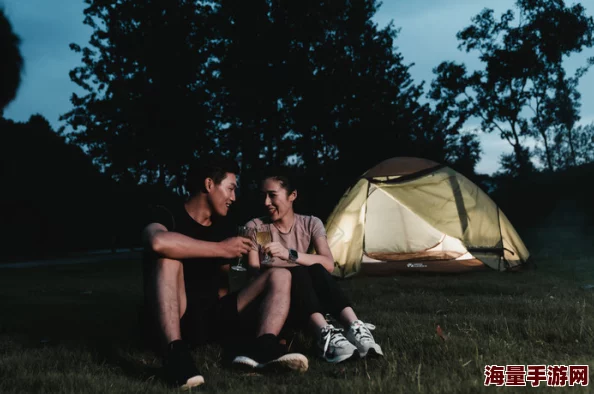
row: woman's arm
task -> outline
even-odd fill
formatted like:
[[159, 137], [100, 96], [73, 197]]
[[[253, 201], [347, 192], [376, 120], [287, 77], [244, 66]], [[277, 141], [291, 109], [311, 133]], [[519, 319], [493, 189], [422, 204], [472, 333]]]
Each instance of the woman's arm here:
[[248, 266], [253, 269], [255, 270], [259, 270], [260, 268], [259, 254], [257, 250], [251, 250], [249, 251], [248, 256]]
[[248, 264], [250, 268], [258, 270], [261, 268], [272, 268], [270, 267], [288, 268], [298, 266], [298, 264], [286, 261], [279, 261], [279, 259], [274, 260], [272, 263], [266, 264], [261, 263], [259, 253], [257, 250], [251, 250], [248, 255]]
[[[326, 236], [320, 236], [322, 237], [315, 238], [313, 242], [315, 250], [317, 254], [305, 254], [299, 253], [297, 261], [299, 264], [306, 265], [310, 265], [318, 263], [322, 265], [328, 272], [332, 273], [334, 270], [334, 260], [329, 246], [327, 240]], [[303, 258], [304, 262], [301, 261]]]
[[[298, 253], [298, 257], [296, 261], [297, 264], [307, 266], [319, 263], [330, 273], [334, 271], [334, 260], [326, 238], [325, 236], [321, 236], [313, 240], [314, 247], [317, 254]], [[271, 256], [279, 258], [286, 261], [287, 264], [292, 264], [289, 260], [289, 253], [288, 249], [278, 242], [273, 242], [265, 246], [265, 251], [271, 254]], [[281, 265], [274, 264], [275, 267]]]

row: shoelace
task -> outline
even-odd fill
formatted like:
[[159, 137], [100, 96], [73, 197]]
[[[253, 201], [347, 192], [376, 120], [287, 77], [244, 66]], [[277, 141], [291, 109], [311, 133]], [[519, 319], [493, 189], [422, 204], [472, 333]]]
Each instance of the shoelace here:
[[349, 342], [342, 334], [344, 330], [340, 328], [336, 328], [330, 325], [329, 328], [324, 328], [323, 331], [326, 334], [323, 334], [323, 338], [325, 338], [325, 343], [323, 353], [325, 355], [328, 349], [330, 344], [335, 346], [339, 345], [339, 343], [344, 341]]
[[356, 323], [354, 327], [353, 326], [353, 330], [355, 334], [361, 341], [365, 340], [366, 341], [373, 340], [373, 337], [370, 331], [371, 330], [375, 330], [375, 325], [368, 323], [360, 322], [362, 323]]

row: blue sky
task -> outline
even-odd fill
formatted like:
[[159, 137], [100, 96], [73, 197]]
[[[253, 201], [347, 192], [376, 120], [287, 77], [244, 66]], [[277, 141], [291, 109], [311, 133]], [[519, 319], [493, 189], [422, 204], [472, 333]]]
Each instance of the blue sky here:
[[[71, 108], [70, 95], [81, 90], [69, 79], [69, 71], [80, 63], [80, 56], [69, 50], [69, 43], [74, 42], [83, 46], [87, 44], [91, 31], [83, 22], [84, 0], [0, 0], [16, 32], [22, 39], [21, 50], [25, 59], [25, 70], [21, 87], [16, 98], [5, 111], [5, 117], [19, 121], [26, 121], [33, 113], [39, 113], [46, 117], [56, 129], [62, 125], [57, 119]], [[409, 71], [416, 82], [425, 81], [427, 89], [433, 77], [432, 69], [445, 60], [463, 61], [470, 69], [479, 65], [475, 54], [465, 54], [457, 49], [456, 33], [470, 24], [470, 19], [484, 8], [493, 8], [497, 15], [513, 7], [514, 0], [385, 0], [374, 18], [379, 25], [384, 26], [392, 20], [395, 26], [402, 30], [394, 44], [403, 55], [405, 63], [414, 64]], [[498, 169], [498, 159], [501, 153], [511, 151], [510, 145], [495, 134], [489, 135], [481, 133], [483, 152], [482, 159], [477, 168], [478, 172], [491, 173]], [[582, 79], [580, 86], [582, 97], [582, 123], [594, 122], [594, 90], [586, 88], [594, 85], [594, 69]], [[571, 58], [566, 64], [567, 70], [573, 70], [584, 63], [587, 56], [594, 56], [594, 48]], [[582, 0], [582, 4], [590, 15], [594, 15], [594, 0]], [[476, 126], [470, 122], [467, 127]]]

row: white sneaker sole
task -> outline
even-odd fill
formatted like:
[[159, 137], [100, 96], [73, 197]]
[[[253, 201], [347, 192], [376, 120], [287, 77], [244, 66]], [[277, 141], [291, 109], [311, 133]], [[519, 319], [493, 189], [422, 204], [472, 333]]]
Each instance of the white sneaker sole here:
[[371, 356], [383, 356], [383, 352], [380, 346], [376, 344], [375, 345], [366, 350], [359, 350], [359, 354], [361, 358], [367, 357], [368, 355]]
[[248, 367], [249, 369], [270, 370], [288, 370], [300, 372], [304, 372], [308, 370], [308, 360], [304, 355], [294, 353], [284, 355], [279, 358], [266, 363], [260, 363], [246, 356], [237, 356], [232, 363], [237, 366], [242, 367]]
[[308, 369], [308, 359], [304, 356], [300, 354], [296, 353], [289, 353], [277, 359], [265, 364], [264, 368], [273, 368], [287, 369], [299, 372], [306, 372]]
[[187, 380], [185, 384], [180, 387], [181, 390], [184, 391], [190, 390], [191, 388], [199, 386], [203, 384], [204, 384], [205, 381], [203, 377], [204, 376], [198, 375]]

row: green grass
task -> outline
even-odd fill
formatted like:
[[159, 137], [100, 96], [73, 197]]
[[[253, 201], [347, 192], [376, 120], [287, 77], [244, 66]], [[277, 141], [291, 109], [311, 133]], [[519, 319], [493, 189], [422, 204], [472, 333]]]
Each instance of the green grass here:
[[[291, 349], [307, 353], [310, 359], [310, 369], [306, 374], [264, 375], [239, 373], [221, 366], [221, 349], [214, 344], [195, 351], [197, 363], [206, 380], [206, 385], [195, 391], [225, 393], [342, 392], [431, 393], [532, 392], [591, 392], [590, 387], [538, 388], [483, 387], [484, 364], [594, 364], [594, 290], [581, 289], [584, 284], [594, 284], [594, 248], [591, 244], [592, 235], [575, 226], [523, 231], [524, 238], [538, 265], [538, 269], [516, 273], [489, 272], [463, 275], [401, 276], [378, 278], [358, 278], [342, 282], [361, 318], [378, 326], [374, 335], [385, 351], [385, 358], [365, 360], [329, 365], [315, 358], [307, 338], [297, 335]], [[89, 265], [0, 270], [0, 393], [147, 393], [176, 392], [161, 382], [158, 358], [150, 352], [142, 349], [137, 326], [137, 308], [141, 299], [140, 265], [135, 260]], [[445, 341], [436, 335], [437, 324], [448, 337]]]

